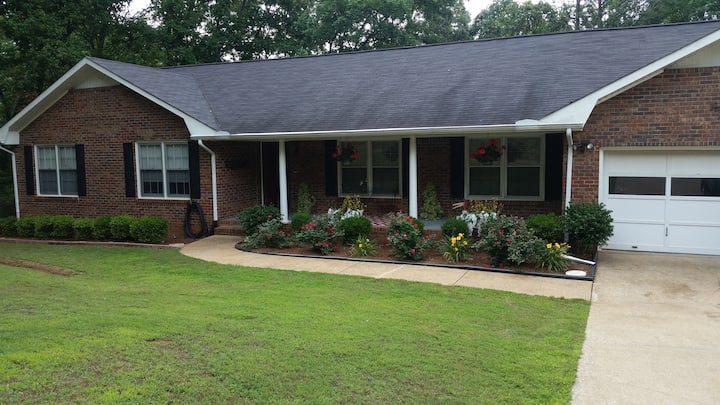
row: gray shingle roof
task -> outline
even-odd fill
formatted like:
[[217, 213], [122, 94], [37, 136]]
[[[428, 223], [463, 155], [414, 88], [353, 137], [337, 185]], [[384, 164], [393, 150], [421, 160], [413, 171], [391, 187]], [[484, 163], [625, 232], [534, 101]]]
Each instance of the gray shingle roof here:
[[512, 124], [523, 119], [539, 119], [720, 29], [720, 21], [699, 23], [573, 32], [363, 52], [260, 61], [183, 66], [170, 68], [147, 68], [94, 59], [96, 62], [161, 99], [214, 128], [234, 134], [361, 130], [367, 129], [471, 126]]

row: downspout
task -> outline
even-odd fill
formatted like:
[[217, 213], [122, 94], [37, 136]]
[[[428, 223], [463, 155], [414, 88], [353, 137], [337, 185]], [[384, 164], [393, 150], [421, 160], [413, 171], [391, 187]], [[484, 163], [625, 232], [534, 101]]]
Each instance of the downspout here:
[[204, 144], [202, 140], [198, 140], [198, 144], [206, 151], [210, 154], [211, 158], [211, 166], [212, 188], [213, 219], [213, 230], [218, 226], [218, 218], [217, 195], [217, 183], [216, 160], [216, 154]]
[[16, 218], [20, 219], [20, 210], [19, 201], [18, 184], [16, 164], [16, 158], [15, 153], [5, 148], [0, 145], [0, 150], [4, 151], [11, 155], [11, 162], [12, 166], [13, 180], [14, 198], [15, 206]]
[[568, 156], [567, 160], [566, 177], [565, 202], [564, 208], [567, 208], [570, 204], [571, 200], [572, 180], [573, 153], [573, 146], [572, 131], [571, 127], [566, 129], [567, 147], [567, 152]]

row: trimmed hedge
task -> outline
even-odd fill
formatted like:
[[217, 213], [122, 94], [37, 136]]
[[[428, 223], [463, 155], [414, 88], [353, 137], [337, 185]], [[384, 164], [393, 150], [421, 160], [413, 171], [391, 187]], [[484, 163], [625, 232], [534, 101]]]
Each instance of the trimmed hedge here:
[[133, 240], [144, 243], [158, 243], [165, 239], [168, 231], [168, 224], [165, 218], [157, 216], [145, 216], [133, 220], [130, 225], [130, 234]]

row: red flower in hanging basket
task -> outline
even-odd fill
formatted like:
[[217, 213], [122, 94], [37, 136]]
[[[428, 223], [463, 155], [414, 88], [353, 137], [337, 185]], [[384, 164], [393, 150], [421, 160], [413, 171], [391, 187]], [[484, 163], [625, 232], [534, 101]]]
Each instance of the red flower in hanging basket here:
[[360, 157], [356, 149], [356, 143], [342, 143], [335, 146], [335, 150], [330, 157], [340, 162], [351, 162], [356, 160]]
[[498, 140], [492, 138], [487, 146], [482, 142], [475, 151], [470, 156], [475, 159], [481, 163], [495, 163], [502, 155], [504, 150], [506, 150], [506, 146], [499, 144]]

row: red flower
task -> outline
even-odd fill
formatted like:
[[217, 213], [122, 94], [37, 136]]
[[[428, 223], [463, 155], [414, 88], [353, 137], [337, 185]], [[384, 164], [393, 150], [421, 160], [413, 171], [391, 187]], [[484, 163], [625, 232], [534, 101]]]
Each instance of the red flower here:
[[331, 156], [334, 160], [335, 159], [338, 157], [338, 154], [336, 153], [332, 153]]
[[491, 145], [497, 145], [497, 143], [498, 143], [496, 139], [491, 139], [490, 142]]
[[477, 154], [481, 156], [486, 154], [486, 150], [483, 148], [479, 149], [478, 148]]
[[501, 236], [503, 235], [503, 231], [498, 231], [498, 235]]
[[268, 239], [272, 239], [273, 235], [271, 234], [269, 234], [268, 237]]

